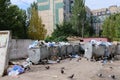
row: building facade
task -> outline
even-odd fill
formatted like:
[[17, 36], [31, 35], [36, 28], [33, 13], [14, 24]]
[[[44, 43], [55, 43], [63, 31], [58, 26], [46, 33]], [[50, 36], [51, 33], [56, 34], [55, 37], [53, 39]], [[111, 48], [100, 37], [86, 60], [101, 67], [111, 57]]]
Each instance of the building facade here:
[[[42, 20], [42, 22], [45, 26], [45, 27], [47, 30], [47, 35], [51, 35], [51, 34], [56, 27], [56, 24], [62, 23], [64, 21], [68, 21], [70, 20], [71, 12], [71, 8], [74, 4], [74, 0], [37, 0], [38, 8], [38, 13]], [[102, 25], [105, 19], [111, 15], [112, 14], [120, 13], [120, 7], [119, 7], [115, 5], [111, 6], [109, 8], [105, 8], [94, 10], [91, 11], [86, 5], [86, 15], [89, 21], [90, 25], [92, 25], [92, 26], [94, 29], [96, 36], [100, 36], [100, 34], [102, 30]]]
[[116, 5], [112, 5], [114, 6], [110, 6], [109, 8], [104, 8], [91, 11], [92, 13], [92, 25], [96, 34], [96, 36], [100, 36], [100, 34], [102, 30], [102, 25], [105, 19], [111, 15], [113, 14], [120, 13], [120, 7], [117, 7]]
[[43, 24], [44, 24], [46, 29], [47, 29], [47, 35], [50, 35], [53, 31], [55, 29], [55, 25], [61, 23], [65, 20], [69, 20], [71, 12], [70, 9], [71, 11], [71, 6], [72, 0], [37, 0], [38, 8], [38, 13], [42, 20]]

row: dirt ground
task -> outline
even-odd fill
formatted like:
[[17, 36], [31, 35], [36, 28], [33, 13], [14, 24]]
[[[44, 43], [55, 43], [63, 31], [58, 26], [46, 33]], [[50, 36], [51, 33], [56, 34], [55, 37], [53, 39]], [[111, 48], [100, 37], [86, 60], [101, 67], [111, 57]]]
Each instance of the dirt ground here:
[[[120, 80], [120, 61], [115, 61], [112, 63], [108, 62], [108, 63], [104, 65], [100, 62], [95, 62], [87, 61], [87, 60], [83, 58], [78, 62], [77, 63], [77, 58], [76, 60], [75, 58], [70, 61], [70, 59], [67, 59], [63, 60], [59, 63], [55, 64], [39, 65], [33, 65], [31, 66], [31, 70], [26, 72], [22, 74], [17, 76], [18, 77], [5, 76], [1, 78], [0, 79], [1, 80]], [[61, 73], [61, 69], [63, 67], [65, 68], [64, 71], [66, 73], [62, 74]], [[74, 75], [73, 79], [68, 78], [68, 76], [72, 75], [73, 73]], [[50, 69], [48, 70], [44, 67], [49, 65], [50, 67]], [[115, 79], [112, 79], [111, 75], [114, 75], [115, 77]], [[102, 74], [102, 76], [99, 76], [99, 74]]]

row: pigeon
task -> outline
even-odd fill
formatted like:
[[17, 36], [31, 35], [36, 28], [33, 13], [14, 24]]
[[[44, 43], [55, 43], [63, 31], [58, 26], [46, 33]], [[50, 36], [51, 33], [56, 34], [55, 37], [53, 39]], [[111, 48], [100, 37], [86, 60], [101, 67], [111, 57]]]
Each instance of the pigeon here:
[[64, 70], [62, 68], [61, 70], [61, 74], [64, 74]]
[[99, 75], [98, 73], [98, 77], [102, 77], [104, 76], [100, 73]]
[[68, 78], [72, 79], [74, 76], [74, 74], [72, 74], [72, 75], [68, 77]]
[[113, 69], [113, 67], [108, 67], [111, 69]]
[[114, 79], [116, 78], [115, 75], [111, 75], [111, 78]]
[[47, 66], [44, 68], [49, 69], [50, 69], [50, 66]]

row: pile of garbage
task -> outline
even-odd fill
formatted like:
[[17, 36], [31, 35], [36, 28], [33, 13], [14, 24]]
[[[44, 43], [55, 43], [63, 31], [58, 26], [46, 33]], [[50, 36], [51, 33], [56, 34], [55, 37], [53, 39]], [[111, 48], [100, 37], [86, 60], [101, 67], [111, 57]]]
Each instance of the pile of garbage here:
[[104, 59], [105, 57], [109, 58], [113, 58], [114, 56], [115, 54], [116, 56], [116, 45], [115, 45], [111, 42], [106, 42], [100, 41], [92, 40], [87, 43], [85, 43], [85, 53], [84, 57], [88, 58], [89, 59], [93, 58], [91, 59], [95, 58], [95, 60]]
[[17, 75], [24, 73], [26, 71], [30, 70], [30, 65], [31, 67], [32, 63], [28, 57], [25, 62], [24, 60], [24, 62], [20, 64], [21, 63], [12, 63], [12, 64], [7, 70], [8, 77], [9, 76], [17, 77]]
[[37, 40], [33, 42], [33, 43], [29, 45], [29, 49], [35, 48], [39, 48], [39, 46], [43, 46], [52, 47], [57, 46], [70, 45], [70, 43], [66, 42], [51, 42], [39, 41]]
[[112, 42], [106, 42], [100, 41], [92, 40], [89, 42], [93, 45], [98, 45], [99, 47], [99, 45], [108, 47], [112, 45]]
[[38, 64], [39, 62], [40, 61], [47, 58], [47, 59], [55, 61], [59, 59], [64, 59], [70, 56], [70, 55], [74, 55], [72, 56], [76, 55], [80, 56], [80, 52], [82, 51], [79, 51], [83, 49], [81, 49], [81, 45], [79, 44], [77, 44], [73, 45], [67, 42], [47, 42], [47, 43], [43, 41], [39, 41], [37, 40], [33, 42], [29, 47], [29, 51], [28, 54], [29, 52], [29, 57], [31, 61], [35, 64]]

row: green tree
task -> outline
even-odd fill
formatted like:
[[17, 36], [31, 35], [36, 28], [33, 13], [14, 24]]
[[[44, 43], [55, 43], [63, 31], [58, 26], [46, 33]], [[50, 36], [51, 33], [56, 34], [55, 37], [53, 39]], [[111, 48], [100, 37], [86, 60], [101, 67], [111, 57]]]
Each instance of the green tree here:
[[72, 29], [72, 25], [70, 23], [66, 22], [62, 23], [64, 24], [58, 24], [57, 23], [56, 28], [52, 34], [52, 36], [56, 38], [62, 36], [68, 36], [66, 37], [71, 36], [75, 35], [75, 31]]
[[109, 16], [104, 22], [102, 26], [103, 27], [102, 36], [105, 37], [106, 37], [112, 40], [119, 40], [120, 38], [120, 14], [116, 14]]
[[72, 25], [68, 22], [63, 22], [62, 24], [58, 24], [57, 23], [56, 28], [52, 34], [52, 36], [50, 38], [49, 36], [44, 40], [49, 41], [67, 41], [67, 37], [70, 36], [74, 36], [76, 34], [73, 28], [72, 29]]
[[85, 3], [85, 1], [83, 0], [74, 0], [74, 6], [72, 8], [72, 15], [71, 20], [73, 27], [73, 28], [77, 33], [79, 36], [82, 36], [82, 32], [84, 28], [84, 25], [86, 18]]
[[0, 0], [0, 30], [11, 30], [12, 32], [13, 39], [14, 38], [26, 38], [27, 37], [26, 32], [26, 12], [25, 11], [20, 9], [15, 5], [10, 5], [10, 1], [8, 0]]
[[36, 3], [34, 2], [29, 6], [31, 7], [27, 8], [27, 16], [30, 21], [32, 10], [32, 8], [35, 8], [36, 11], [38, 8]]
[[31, 12], [30, 24], [28, 28], [28, 32], [29, 38], [34, 39], [43, 40], [45, 37], [47, 31], [46, 31], [45, 27], [42, 23], [42, 21], [40, 17], [39, 19], [38, 12], [35, 7], [30, 8], [32, 9]]
[[91, 17], [87, 17], [86, 13], [85, 0], [74, 0], [74, 4], [72, 8], [72, 14], [71, 21], [73, 28], [77, 33], [77, 36], [85, 37], [89, 37], [93, 36], [93, 32], [94, 34], [93, 29], [91, 25], [91, 22], [92, 18]]
[[87, 19], [89, 20], [86, 20], [84, 32], [83, 31], [84, 37], [93, 37], [94, 31], [90, 23], [91, 23], [91, 19]]

